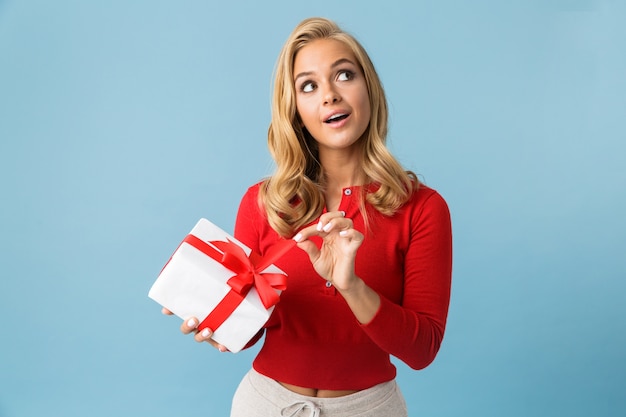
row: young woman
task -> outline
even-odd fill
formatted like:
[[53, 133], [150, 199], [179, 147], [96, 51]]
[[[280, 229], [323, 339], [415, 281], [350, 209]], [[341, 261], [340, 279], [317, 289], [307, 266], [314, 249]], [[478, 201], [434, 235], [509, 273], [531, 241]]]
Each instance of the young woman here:
[[[314, 18], [301, 21], [284, 45], [276, 66], [271, 123], [268, 136], [269, 149], [277, 165], [273, 176], [249, 188], [240, 205], [234, 235], [260, 255], [279, 240], [291, 237], [299, 243], [275, 264], [288, 274], [288, 286], [263, 330], [266, 337], [249, 373], [245, 376], [234, 397], [231, 417], [277, 416], [407, 416], [406, 404], [395, 382], [396, 369], [389, 359], [391, 354], [417, 370], [433, 362], [443, 338], [450, 296], [452, 253], [450, 216], [446, 203], [436, 191], [419, 183], [414, 174], [403, 169], [386, 148], [387, 108], [384, 90], [364, 47], [330, 20]], [[195, 340], [209, 342], [221, 350], [226, 350], [211, 340], [211, 331], [196, 332]], [[191, 318], [180, 327], [184, 333], [194, 332], [199, 320]], [[261, 331], [249, 345], [261, 339]]]

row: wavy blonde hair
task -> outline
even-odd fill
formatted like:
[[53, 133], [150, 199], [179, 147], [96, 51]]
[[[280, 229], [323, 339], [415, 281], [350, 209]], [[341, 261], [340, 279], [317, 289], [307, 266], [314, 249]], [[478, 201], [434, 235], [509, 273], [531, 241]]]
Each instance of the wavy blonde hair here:
[[[322, 212], [325, 204], [324, 193], [324, 172], [318, 158], [316, 142], [302, 125], [297, 115], [293, 68], [296, 55], [301, 48], [316, 40], [333, 39], [342, 42], [350, 48], [363, 72], [368, 90], [371, 113], [370, 123], [359, 142], [361, 150], [361, 167], [369, 182], [380, 185], [375, 191], [366, 193], [362, 197], [362, 202], [367, 201], [379, 212], [385, 215], [392, 215], [406, 202], [418, 184], [415, 174], [404, 170], [386, 147], [388, 113], [387, 102], [382, 84], [366, 51], [358, 41], [332, 21], [322, 18], [310, 18], [302, 21], [293, 31], [282, 48], [275, 67], [271, 122], [268, 131], [268, 148], [277, 166], [274, 174], [263, 182], [260, 192], [260, 204], [265, 209], [269, 223], [283, 237], [290, 237], [300, 228], [316, 219]], [[367, 217], [363, 202], [361, 211], [367, 222]]]

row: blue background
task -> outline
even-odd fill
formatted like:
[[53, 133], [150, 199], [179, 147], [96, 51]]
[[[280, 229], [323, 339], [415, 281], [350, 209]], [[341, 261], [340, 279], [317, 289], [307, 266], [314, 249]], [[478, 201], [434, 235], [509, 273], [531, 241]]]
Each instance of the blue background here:
[[266, 145], [272, 71], [278, 51], [294, 26], [303, 18], [316, 15], [331, 17], [359, 38], [371, 54], [387, 91], [391, 112], [390, 147], [404, 165], [442, 193], [451, 207], [455, 240], [454, 282], [447, 335], [435, 363], [418, 373], [399, 363], [399, 379], [413, 416], [622, 416], [626, 414], [626, 219], [626, 2], [616, 0], [510, 1], [313, 2], [108, 1], [0, 1], [0, 331], [0, 416], [227, 416], [232, 393], [256, 351], [225, 355], [178, 333], [179, 319], [160, 315], [160, 307], [147, 297], [148, 288], [184, 234], [203, 216], [232, 232], [238, 202], [246, 187], [273, 171]]

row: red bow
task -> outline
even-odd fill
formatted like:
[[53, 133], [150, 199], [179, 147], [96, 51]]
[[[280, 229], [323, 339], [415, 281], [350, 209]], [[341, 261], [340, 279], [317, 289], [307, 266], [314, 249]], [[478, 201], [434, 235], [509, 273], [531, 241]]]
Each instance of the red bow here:
[[199, 324], [198, 329], [209, 327], [214, 331], [226, 320], [243, 300], [252, 287], [256, 288], [263, 306], [267, 309], [279, 302], [279, 296], [275, 290], [286, 290], [286, 275], [279, 273], [262, 272], [296, 244], [292, 239], [280, 241], [275, 245], [262, 257], [252, 251], [248, 257], [240, 246], [229, 240], [225, 241], [212, 241], [208, 243], [189, 233], [183, 241], [194, 247], [235, 273], [226, 283], [232, 288], [225, 297], [205, 319]]

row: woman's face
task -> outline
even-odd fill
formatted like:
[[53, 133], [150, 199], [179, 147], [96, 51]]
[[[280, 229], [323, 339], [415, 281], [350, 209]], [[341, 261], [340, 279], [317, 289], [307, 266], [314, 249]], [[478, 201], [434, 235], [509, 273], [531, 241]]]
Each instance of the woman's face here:
[[296, 55], [293, 69], [297, 111], [304, 126], [317, 142], [319, 146], [320, 155], [330, 150], [339, 150], [354, 149], [354, 145], [364, 133], [369, 123], [371, 114], [367, 87], [364, 76], [351, 49], [340, 41], [328, 39], [314, 41], [303, 47]]

